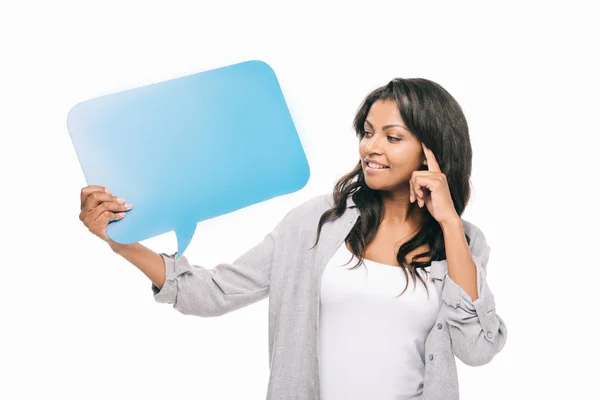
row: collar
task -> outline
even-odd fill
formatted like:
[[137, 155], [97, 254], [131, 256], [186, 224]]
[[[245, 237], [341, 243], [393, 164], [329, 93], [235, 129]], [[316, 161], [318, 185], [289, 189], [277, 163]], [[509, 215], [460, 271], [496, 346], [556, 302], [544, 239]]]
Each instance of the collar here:
[[352, 197], [354, 196], [350, 195], [347, 198], [347, 208], [357, 208], [354, 201]]

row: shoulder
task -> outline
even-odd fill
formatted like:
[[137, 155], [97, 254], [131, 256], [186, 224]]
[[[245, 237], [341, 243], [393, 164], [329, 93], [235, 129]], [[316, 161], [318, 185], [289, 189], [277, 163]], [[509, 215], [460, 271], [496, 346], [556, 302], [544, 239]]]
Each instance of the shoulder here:
[[316, 217], [320, 217], [325, 211], [333, 206], [333, 193], [326, 193], [324, 194], [319, 194], [311, 197], [292, 209], [287, 216], [297, 221], [312, 221]]
[[463, 229], [465, 233], [471, 240], [471, 242], [476, 241], [485, 241], [485, 236], [482, 230], [474, 223], [463, 218], [461, 218]]
[[297, 233], [316, 226], [321, 215], [333, 205], [333, 193], [325, 193], [312, 196], [291, 209], [279, 223], [276, 228], [276, 231], [283, 232], [293, 232]]
[[479, 227], [472, 222], [463, 218], [461, 218], [462, 223], [464, 231], [467, 235], [471, 237], [475, 234], [480, 231]]
[[471, 253], [475, 255], [488, 257], [491, 249], [487, 242], [486, 237], [482, 230], [474, 223], [461, 218], [464, 232], [470, 238], [469, 246]]

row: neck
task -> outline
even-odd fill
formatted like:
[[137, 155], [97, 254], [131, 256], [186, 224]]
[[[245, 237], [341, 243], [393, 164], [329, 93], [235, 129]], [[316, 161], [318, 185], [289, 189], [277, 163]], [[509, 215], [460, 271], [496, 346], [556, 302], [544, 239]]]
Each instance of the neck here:
[[393, 225], [404, 226], [408, 225], [416, 227], [422, 225], [423, 215], [423, 210], [419, 207], [417, 202], [411, 203], [410, 201], [409, 192], [401, 193], [382, 192], [381, 195], [383, 203], [383, 212], [382, 223], [388, 225]]

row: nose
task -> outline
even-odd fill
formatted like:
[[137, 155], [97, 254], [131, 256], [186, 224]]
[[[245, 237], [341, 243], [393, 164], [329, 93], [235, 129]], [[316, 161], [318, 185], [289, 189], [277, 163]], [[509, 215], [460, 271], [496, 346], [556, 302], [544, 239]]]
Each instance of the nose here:
[[380, 135], [375, 134], [370, 138], [366, 140], [368, 140], [364, 148], [366, 154], [378, 153], [380, 154], [381, 152]]

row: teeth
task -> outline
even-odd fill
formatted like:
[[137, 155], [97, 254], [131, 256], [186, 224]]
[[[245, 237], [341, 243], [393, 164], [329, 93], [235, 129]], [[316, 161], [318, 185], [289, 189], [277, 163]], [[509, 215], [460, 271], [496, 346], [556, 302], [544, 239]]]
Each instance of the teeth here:
[[374, 164], [376, 163], [369, 162], [368, 165], [370, 168], [381, 169], [386, 168], [388, 167], [378, 164]]

